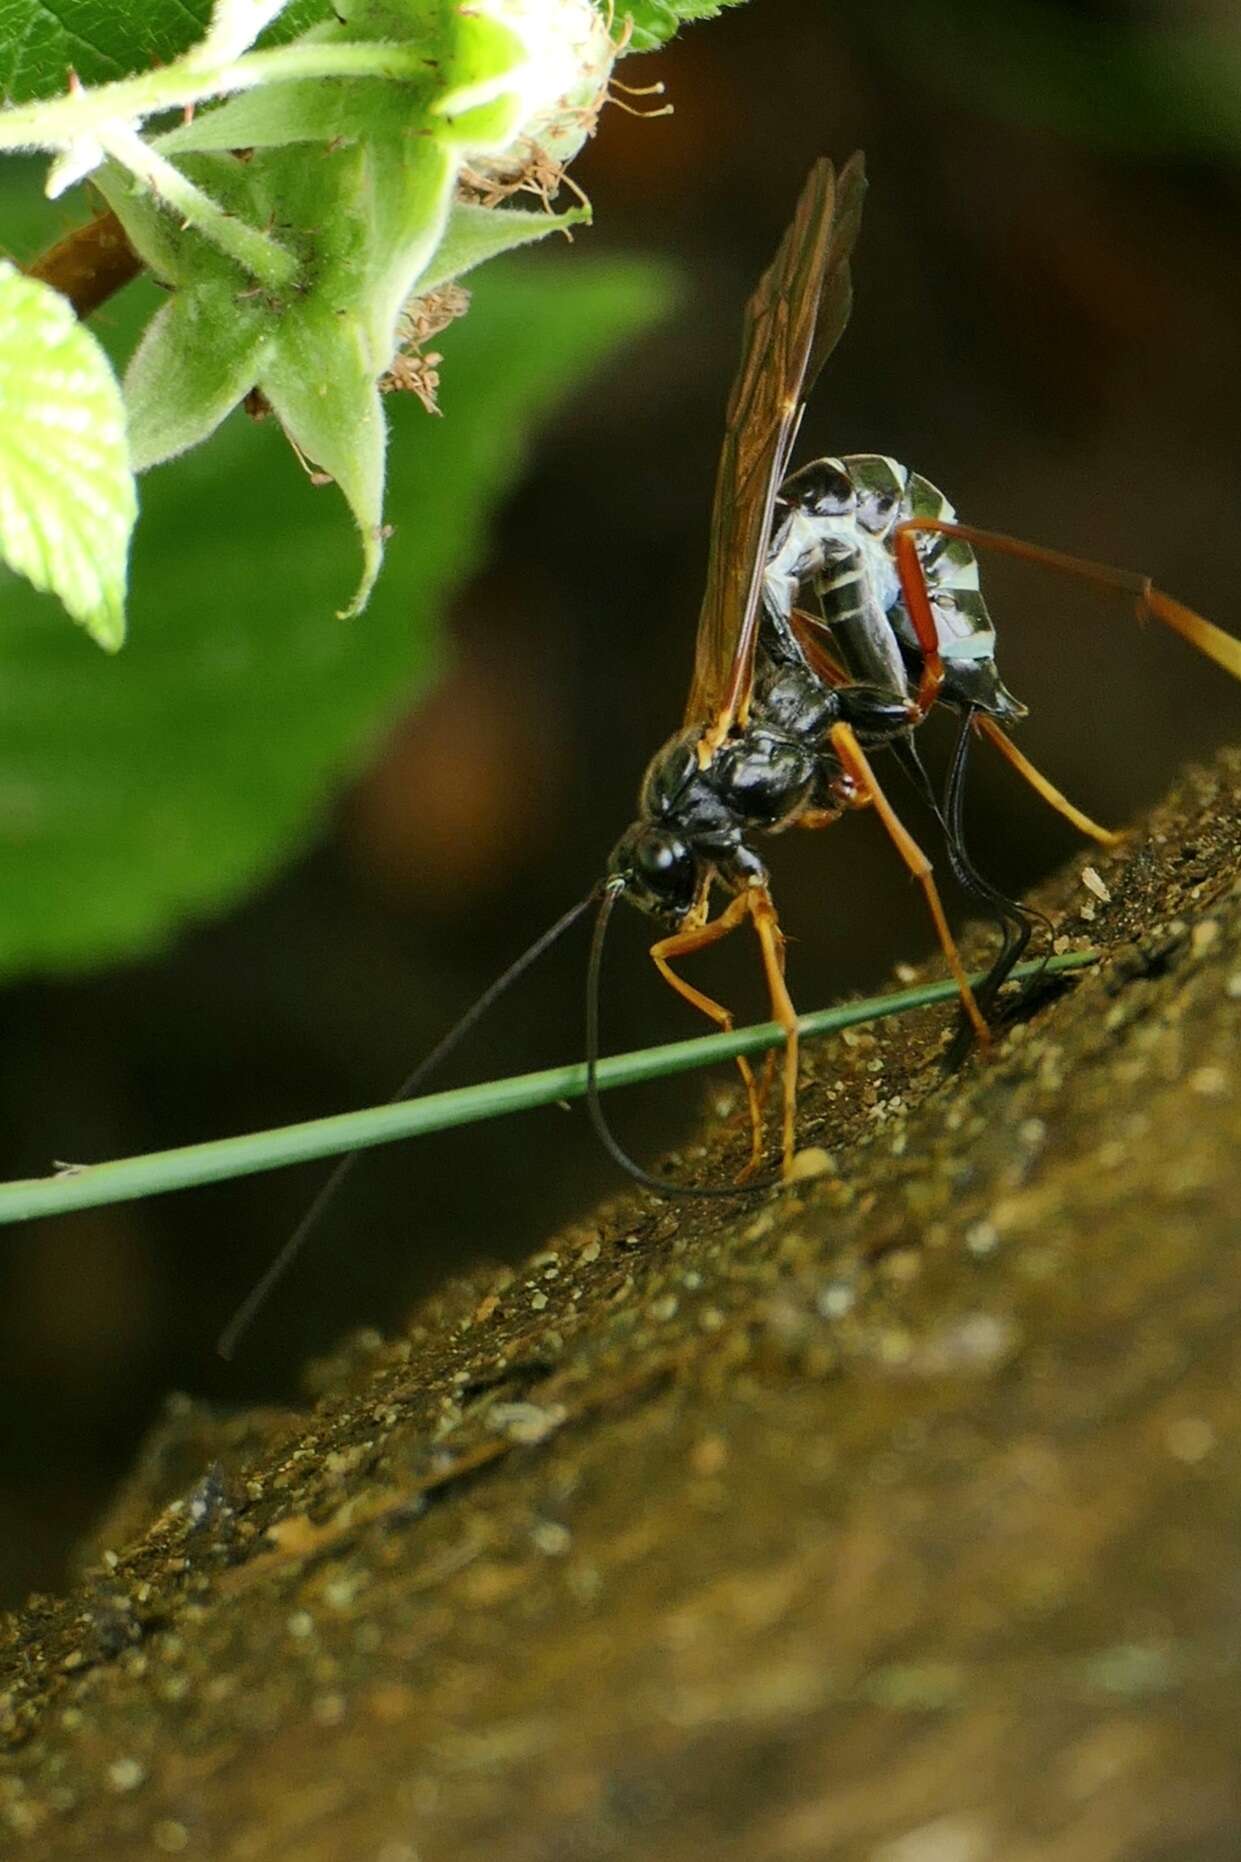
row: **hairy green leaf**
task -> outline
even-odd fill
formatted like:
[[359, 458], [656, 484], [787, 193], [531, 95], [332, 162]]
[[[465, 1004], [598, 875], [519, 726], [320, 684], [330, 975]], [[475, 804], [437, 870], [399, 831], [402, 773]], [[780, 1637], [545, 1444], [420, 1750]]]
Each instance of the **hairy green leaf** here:
[[[84, 966], [151, 947], [186, 920], [223, 907], [256, 883], [307, 837], [332, 787], [360, 761], [436, 664], [435, 622], [453, 586], [486, 555], [486, 514], [515, 475], [534, 423], [599, 359], [656, 315], [668, 296], [664, 276], [644, 266], [595, 266], [575, 256], [570, 264], [514, 262], [477, 289], [472, 314], [444, 333], [444, 418], [435, 422], [405, 396], [392, 410], [388, 509], [395, 526], [387, 572], [363, 620], [344, 623], [332, 614], [354, 547], [336, 501], [299, 472], [275, 422], [231, 422], [209, 447], [184, 456], [144, 482], [144, 521], [134, 552], [131, 642], [120, 664], [88, 654], [70, 629], [49, 627], [36, 599], [15, 582], [5, 590], [0, 643], [0, 859], [7, 906], [0, 918], [0, 966], [9, 973]], [[142, 286], [126, 322], [148, 310], [155, 290]]]
[[[235, 316], [235, 283], [212, 293], [202, 287], [193, 299], [181, 294], [155, 312], [127, 371], [125, 385], [133, 469], [140, 472], [181, 454], [208, 438], [255, 384], [270, 344], [270, 332], [262, 318]], [[214, 295], [219, 315], [210, 316]]]
[[[256, 383], [262, 364], [274, 341], [275, 323], [270, 298], [245, 291], [234, 264], [179, 226], [165, 211], [135, 193], [127, 176], [109, 167], [98, 178], [108, 200], [125, 199], [129, 238], [156, 278], [168, 286], [182, 286], [153, 315], [130, 361], [125, 378], [131, 457], [135, 471], [143, 471], [207, 439]], [[239, 190], [228, 185], [245, 175], [245, 165], [220, 157], [198, 157], [194, 164], [197, 174], [209, 168], [217, 196], [230, 208], [239, 206]]]
[[[56, 0], [0, 0], [0, 102], [18, 103], [63, 93], [70, 69], [87, 85], [106, 83], [175, 60], [201, 40], [211, 16], [211, 0]], [[613, 9], [619, 25], [630, 15], [635, 22], [629, 49], [638, 52], [654, 49], [671, 39], [683, 23], [710, 17], [739, 0], [631, 0], [631, 4]], [[333, 7], [330, 0], [294, 0], [257, 41], [262, 46], [288, 42], [311, 26], [330, 21], [345, 7]], [[226, 146], [187, 141], [183, 146]], [[331, 105], [320, 86], [320, 102]], [[612, 9], [599, 7], [610, 19]]]
[[727, 6], [739, 4], [741, 0], [631, 0], [622, 8], [618, 9], [618, 18], [631, 17], [633, 24], [628, 48], [635, 52], [655, 50], [673, 38], [683, 24], [717, 17]]
[[[214, 143], [223, 118], [230, 143], [245, 143], [246, 159], [216, 146], [184, 151], [192, 126], [161, 140], [162, 175], [137, 177], [113, 161], [101, 170], [98, 183], [149, 266], [176, 294], [138, 350], [127, 381], [134, 457], [142, 467], [157, 464], [206, 438], [250, 389], [257, 389], [303, 455], [338, 484], [356, 519], [362, 544], [363, 574], [347, 612], [358, 613], [370, 596], [382, 559], [385, 435], [378, 381], [393, 361], [402, 309], [431, 261], [446, 226], [461, 153], [503, 152], [539, 97], [564, 114], [566, 87], [576, 78], [592, 96], [614, 49], [589, 5], [564, 6], [526, 40], [520, 8], [510, 9], [517, 26], [442, 0], [391, 0], [382, 7], [356, 0], [343, 18], [316, 35], [316, 46], [380, 27], [395, 34], [421, 23], [417, 83], [391, 86], [369, 80], [289, 87], [295, 95], [256, 91], [203, 114], [204, 140]], [[493, 232], [463, 220], [460, 261], [467, 266], [534, 236], [530, 216], [495, 214]], [[178, 226], [153, 200], [153, 190], [179, 202], [172, 183], [193, 191]], [[302, 137], [325, 138], [324, 108], [312, 108], [320, 94], [330, 103], [336, 135], [305, 148]], [[241, 249], [245, 232], [265, 247], [257, 255]]]
[[37, 589], [52, 591], [101, 645], [112, 651], [123, 641], [126, 561], [137, 505], [125, 438], [125, 417], [119, 388], [108, 360], [92, 334], [80, 325], [64, 298], [50, 287], [22, 276], [12, 265], [0, 261], [0, 555]]
[[[61, 94], [65, 90], [68, 71], [73, 70], [84, 85], [102, 84], [149, 68], [156, 62], [169, 63], [202, 39], [212, 14], [211, 0], [55, 0], [0, 0], [0, 100], [14, 103]], [[333, 16], [329, 0], [294, 0], [258, 41], [265, 45], [286, 41], [313, 24]]]
[[576, 207], [559, 214], [510, 208], [497, 209], [456, 202], [450, 210], [444, 232], [428, 267], [418, 275], [417, 288], [423, 294], [463, 276], [480, 264], [504, 252], [541, 239], [554, 231], [566, 232], [574, 226], [590, 223], [591, 213], [587, 207]]

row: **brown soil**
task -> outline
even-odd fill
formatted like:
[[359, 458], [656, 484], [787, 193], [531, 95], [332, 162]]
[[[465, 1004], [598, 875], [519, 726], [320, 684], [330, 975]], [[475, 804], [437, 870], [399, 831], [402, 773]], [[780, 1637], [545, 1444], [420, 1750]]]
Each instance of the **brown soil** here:
[[[1135, 1862], [1236, 1857], [1241, 1796], [1241, 1691], [1237, 1543], [1241, 1506], [1241, 1272], [1236, 1025], [1241, 1009], [1241, 756], [1194, 774], [1113, 854], [1084, 856], [1041, 897], [1062, 939], [1097, 944], [1105, 959], [1001, 1042], [996, 1058], [944, 1083], [935, 1064], [943, 1012], [876, 1027], [811, 1055], [802, 1115], [821, 1173], [764, 1200], [696, 1206], [628, 1196], [512, 1270], [450, 1284], [393, 1342], [364, 1335], [312, 1372], [312, 1410], [217, 1421], [182, 1400], [148, 1448], [71, 1597], [32, 1599], [0, 1652], [6, 1757], [0, 1811], [22, 1856], [297, 1858], [299, 1862], [606, 1862], [610, 1858], [912, 1862]], [[680, 1166], [701, 1170], [744, 1140], [732, 1119]]]

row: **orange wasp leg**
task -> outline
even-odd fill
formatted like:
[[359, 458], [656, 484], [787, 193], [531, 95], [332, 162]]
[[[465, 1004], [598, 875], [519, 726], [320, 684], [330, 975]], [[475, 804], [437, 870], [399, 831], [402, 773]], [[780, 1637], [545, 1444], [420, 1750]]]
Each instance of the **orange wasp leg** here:
[[[738, 894], [715, 920], [689, 927], [660, 940], [651, 947], [650, 955], [663, 979], [689, 1004], [710, 1018], [725, 1032], [732, 1032], [735, 1020], [728, 1010], [677, 974], [670, 965], [674, 958], [693, 954], [723, 939], [750, 914], [749, 892]], [[736, 1063], [744, 1085], [751, 1128], [751, 1154], [742, 1176], [747, 1177], [758, 1167], [762, 1158], [764, 1126], [760, 1096], [753, 1071], [746, 1056], [738, 1056]]]
[[[893, 532], [902, 589], [922, 645], [924, 626], [933, 624], [921, 561], [912, 540], [915, 533], [924, 532], [954, 536], [980, 549], [991, 549], [1134, 596], [1137, 619], [1156, 618], [1237, 679], [1241, 680], [1241, 642], [1154, 586], [1151, 577], [1055, 551], [1000, 533], [943, 519], [926, 517], [903, 520]], [[1045, 801], [1089, 837], [1106, 846], [1116, 845], [1121, 836], [1099, 825], [1077, 807], [1017, 749], [1010, 738], [989, 718], [978, 716], [974, 727], [985, 734]], [[925, 669], [917, 700], [922, 705], [928, 681]], [[942, 667], [931, 683], [932, 699], [942, 677]]]
[[[894, 532], [899, 564], [903, 538], [920, 531], [956, 536], [976, 547], [1004, 553], [1132, 595], [1139, 620], [1152, 615], [1237, 679], [1241, 680], [1241, 641], [1158, 589], [1147, 576], [1034, 545], [1008, 535], [941, 519], [913, 518], [898, 523]], [[913, 606], [909, 609], [922, 645], [922, 630]], [[902, 586], [908, 602], [910, 591], [902, 573]], [[916, 550], [911, 542], [906, 547], [917, 561]]]
[[1008, 761], [1049, 805], [1067, 819], [1081, 832], [1101, 845], [1109, 847], [1119, 845], [1124, 835], [1099, 825], [1068, 799], [1061, 790], [1039, 771], [991, 717], [979, 713], [974, 720], [974, 729], [994, 744]]
[[751, 911], [763, 958], [773, 1015], [785, 1031], [783, 1077], [782, 1173], [786, 1178], [790, 1176], [794, 1157], [799, 1056], [799, 1039], [796, 1012], [784, 979], [784, 941], [774, 903], [765, 889], [753, 888], [750, 894]]
[[[1065, 817], [1082, 833], [1104, 846], [1117, 846], [1124, 836], [1098, 824], [1076, 805], [1031, 762], [994, 720], [979, 712], [974, 719], [974, 729], [993, 743], [1018, 772], [1050, 806]], [[793, 612], [794, 634], [813, 671], [831, 686], [848, 683], [847, 673], [832, 658], [821, 637], [826, 630], [816, 617], [796, 608]], [[815, 815], [799, 819], [797, 825], [811, 827], [826, 825]]]
[[907, 610], [915, 631], [923, 658], [922, 669], [914, 701], [920, 720], [934, 705], [944, 678], [944, 667], [939, 647], [938, 632], [932, 611], [923, 568], [912, 532], [927, 526], [911, 521], [897, 525], [892, 534], [896, 565]]
[[[752, 919], [761, 950], [774, 1018], [785, 1031], [783, 1145], [783, 1174], [790, 1173], [794, 1144], [798, 1053], [797, 1016], [783, 977], [784, 949], [776, 909], [765, 887], [751, 886], [736, 896], [715, 920], [671, 934], [654, 945], [650, 954], [662, 977], [682, 998], [715, 1021], [725, 1032], [733, 1029], [733, 1017], [724, 1007], [684, 980], [671, 968], [672, 959], [693, 954], [723, 939], [748, 917]], [[751, 1125], [751, 1156], [740, 1180], [752, 1174], [762, 1160], [763, 1122], [760, 1097], [749, 1061], [739, 1056], [737, 1062], [745, 1085]]]
[[888, 800], [851, 728], [842, 723], [833, 726], [829, 734], [832, 746], [846, 774], [859, 788], [859, 802], [867, 801], [873, 805], [897, 850], [922, 888], [950, 970], [957, 984], [963, 1006], [983, 1050], [990, 1046], [990, 1030], [978, 1007], [949, 927], [933, 876], [931, 862], [902, 824]]

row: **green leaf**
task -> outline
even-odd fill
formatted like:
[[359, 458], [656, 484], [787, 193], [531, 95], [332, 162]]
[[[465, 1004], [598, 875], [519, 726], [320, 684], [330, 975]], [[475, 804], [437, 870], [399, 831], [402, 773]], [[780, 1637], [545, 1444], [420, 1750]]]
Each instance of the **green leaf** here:
[[619, 16], [632, 18], [632, 29], [628, 49], [636, 53], [654, 50], [674, 37], [682, 25], [716, 17], [729, 5], [739, 4], [741, 0], [628, 0]]
[[[192, 299], [182, 292], [153, 315], [126, 373], [125, 388], [133, 469], [141, 472], [184, 452], [208, 438], [255, 384], [272, 339], [264, 318], [238, 316], [233, 281], [214, 295], [202, 287]], [[210, 316], [212, 294], [217, 299], [218, 315]]]
[[[274, 339], [275, 317], [271, 300], [245, 289], [235, 264], [181, 228], [162, 208], [135, 193], [127, 176], [109, 165], [97, 178], [108, 203], [124, 201], [129, 238], [156, 278], [168, 285], [186, 284], [154, 313], [129, 363], [124, 382], [133, 470], [143, 471], [185, 451], [208, 437], [252, 388]], [[246, 204], [227, 183], [245, 175], [245, 165], [219, 157], [197, 157], [193, 165], [197, 174], [211, 168], [216, 195], [235, 212]]]
[[[0, 0], [0, 98], [14, 103], [62, 94], [71, 68], [85, 85], [95, 85], [148, 69], [156, 62], [168, 64], [202, 39], [212, 15], [211, 0], [117, 0], [101, 6], [100, 0], [34, 0]], [[329, 0], [295, 0], [258, 41], [263, 45], [285, 42], [312, 24], [332, 17]]]
[[504, 252], [541, 239], [555, 231], [564, 232], [577, 225], [590, 224], [591, 210], [583, 205], [558, 214], [507, 207], [493, 208], [458, 202], [450, 210], [444, 232], [427, 268], [417, 278], [417, 290], [422, 295], [466, 274], [476, 266]]
[[50, 287], [22, 276], [8, 262], [0, 262], [0, 549], [6, 562], [38, 589], [52, 591], [101, 646], [113, 651], [123, 642], [126, 563], [137, 503], [127, 452], [121, 393], [108, 361], [92, 334], [80, 325], [65, 299]]
[[[430, 32], [426, 82], [418, 88], [354, 82], [330, 86], [338, 130], [347, 122], [362, 133], [333, 140], [309, 153], [297, 143], [262, 147], [263, 113], [274, 104], [281, 133], [306, 134], [313, 118], [301, 120], [314, 88], [296, 84], [293, 114], [268, 95], [243, 96], [205, 116], [211, 141], [221, 117], [250, 150], [246, 161], [216, 149], [183, 155], [177, 177], [213, 204], [219, 245], [199, 236], [194, 226], [170, 231], [145, 193], [113, 164], [100, 175], [100, 185], [151, 268], [177, 291], [139, 349], [127, 381], [136, 459], [145, 467], [205, 439], [253, 386], [258, 388], [300, 452], [338, 484], [354, 515], [362, 540], [363, 574], [347, 613], [359, 613], [370, 596], [382, 561], [385, 418], [377, 385], [397, 346], [398, 319], [445, 231], [461, 148], [493, 135], [503, 144], [528, 114], [530, 96], [557, 89], [582, 56], [578, 40], [548, 28], [544, 70], [525, 40], [484, 12], [437, 0], [404, 0], [409, 19], [362, 1], [347, 20], [317, 33], [316, 44], [370, 28], [407, 29], [416, 15]], [[239, 230], [278, 227], [281, 256], [300, 274], [296, 286], [253, 287], [236, 262]], [[535, 236], [529, 224], [496, 214], [497, 229], [485, 238], [476, 220], [460, 255], [467, 264]], [[612, 48], [589, 7], [569, 8], [565, 16], [594, 52], [610, 58]], [[175, 135], [163, 139], [160, 158], [185, 143]], [[326, 132], [321, 106], [313, 130]]]
[[[321, 195], [329, 176], [335, 184], [330, 210], [326, 212], [316, 285], [277, 314], [257, 383], [299, 450], [333, 478], [350, 505], [362, 538], [363, 577], [345, 613], [358, 614], [368, 600], [382, 561], [385, 419], [376, 380], [392, 358], [398, 314], [439, 239], [448, 211], [456, 167], [438, 140], [399, 137], [319, 156], [312, 184]], [[297, 173], [307, 166], [295, 150], [272, 158], [289, 170], [279, 194], [297, 213]]]
[[314, 305], [296, 319], [262, 372], [262, 390], [299, 452], [333, 479], [346, 498], [361, 535], [363, 574], [348, 607], [338, 613], [342, 620], [362, 611], [371, 594], [383, 560], [382, 518], [384, 485], [385, 418], [359, 319], [348, 312], [335, 319]]
[[[413, 113], [422, 111], [443, 88], [439, 56], [441, 43], [428, 40], [424, 31], [421, 42], [427, 47], [427, 64], [418, 81], [408, 77], [399, 84], [371, 79], [307, 78], [260, 85], [196, 111], [190, 120], [168, 129], [155, 140], [160, 152], [171, 157], [191, 152], [278, 148], [292, 142], [312, 142], [324, 145], [359, 134], [412, 132]], [[317, 48], [357, 46], [365, 42], [335, 25], [311, 35]], [[442, 43], [450, 45], [455, 34], [446, 32]], [[434, 12], [430, 0], [426, 0], [428, 14]]]
[[[653, 318], [669, 300], [666, 276], [645, 266], [589, 264], [577, 256], [564, 264], [513, 262], [478, 287], [471, 315], [446, 331], [442, 421], [401, 397], [391, 411], [388, 568], [364, 620], [345, 625], [331, 611], [355, 547], [331, 493], [316, 490], [294, 464], [275, 423], [231, 422], [213, 442], [147, 478], [133, 571], [131, 641], [120, 664], [90, 656], [72, 630], [49, 628], [37, 599], [14, 581], [5, 591], [0, 643], [0, 860], [7, 904], [0, 918], [0, 968], [9, 973], [81, 967], [151, 948], [187, 920], [224, 907], [256, 884], [308, 837], [329, 796], [436, 667], [436, 622], [455, 584], [486, 559], [488, 513], [517, 474], [534, 424], [594, 365]], [[112, 323], [132, 322], [157, 296], [147, 285], [113, 308]]]

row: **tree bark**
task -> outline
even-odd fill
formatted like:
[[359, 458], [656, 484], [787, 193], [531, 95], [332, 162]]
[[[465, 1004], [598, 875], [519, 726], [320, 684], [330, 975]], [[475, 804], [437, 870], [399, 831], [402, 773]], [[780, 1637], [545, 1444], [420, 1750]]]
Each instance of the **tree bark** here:
[[[1236, 1023], [1241, 1010], [1240, 755], [1188, 778], [1114, 853], [1082, 857], [1040, 897], [1059, 938], [1098, 945], [1102, 961], [951, 1080], [936, 1066], [944, 1014], [885, 1024], [809, 1055], [801, 1116], [815, 1174], [764, 1198], [702, 1206], [630, 1195], [550, 1242], [519, 1271], [479, 1274], [446, 1287], [395, 1341], [361, 1336], [318, 1372], [313, 1410], [215, 1422], [185, 1403], [146, 1454], [78, 1591], [13, 1619], [0, 1680], [9, 1745], [0, 1804], [22, 1856], [393, 1862], [604, 1862], [608, 1858], [912, 1862], [1202, 1862], [1238, 1855], [1241, 1743], [1238, 1523], [1241, 1515], [1241, 1366]], [[746, 1148], [735, 1116], [680, 1165], [697, 1172]]]

